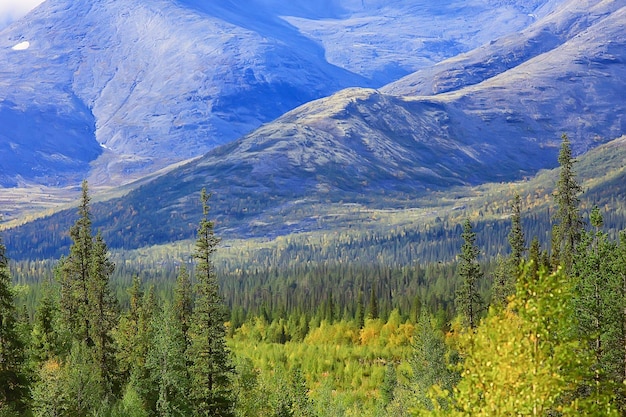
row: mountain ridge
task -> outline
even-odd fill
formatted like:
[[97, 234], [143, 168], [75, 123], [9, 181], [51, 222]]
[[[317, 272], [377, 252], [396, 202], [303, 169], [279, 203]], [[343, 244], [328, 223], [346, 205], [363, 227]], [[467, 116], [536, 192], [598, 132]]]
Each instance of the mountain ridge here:
[[[354, 87], [302, 104], [247, 134], [147, 182], [128, 187], [124, 196], [97, 204], [97, 224], [114, 247], [132, 248], [191, 237], [198, 203], [193, 197], [203, 186], [214, 193], [213, 202], [217, 222], [227, 237], [274, 236], [320, 228], [320, 216], [314, 212], [332, 207], [356, 204], [363, 207], [386, 208], [404, 207], [419, 199], [426, 202], [430, 193], [444, 193], [457, 188], [496, 182], [518, 181], [535, 176], [539, 170], [555, 167], [561, 135], [567, 132], [578, 155], [626, 133], [626, 110], [622, 95], [626, 88], [626, 0], [601, 3], [606, 6], [590, 18], [583, 13], [546, 12], [526, 37], [509, 44], [513, 54], [520, 45], [532, 45], [544, 24], [555, 25], [568, 36], [549, 50], [538, 54], [530, 53], [524, 61], [504, 71], [497, 66], [488, 78], [436, 94], [415, 95], [414, 85], [398, 84], [379, 89]], [[44, 235], [50, 220], [41, 220], [11, 231], [18, 236], [28, 236], [44, 250], [53, 246]], [[54, 229], [62, 231], [72, 214], [66, 212], [53, 216]], [[584, 9], [585, 0], [567, 0], [573, 10]], [[454, 84], [455, 73], [448, 74]]]
[[[154, 170], [196, 156], [247, 133], [303, 103], [329, 95], [345, 87], [370, 87], [389, 81], [434, 61], [473, 48], [483, 41], [528, 25], [527, 9], [544, 3], [540, 1], [524, 2], [524, 6], [494, 0], [452, 1], [436, 6], [425, 0], [381, 2], [375, 1], [331, 0], [314, 4], [309, 1], [283, 3], [266, 0], [252, 0], [245, 4], [225, 1], [208, 3], [193, 0], [137, 2], [126, 0], [47, 0], [25, 17], [0, 32], [0, 59], [6, 63], [0, 73], [0, 124], [22, 117], [22, 129], [0, 133], [0, 145], [6, 150], [0, 184], [12, 187], [31, 183], [58, 186], [79, 184], [78, 178], [87, 177], [94, 183], [113, 185], [128, 182]], [[477, 27], [450, 23], [472, 18], [493, 23]], [[52, 153], [47, 143], [56, 143], [56, 166], [40, 156]], [[425, 24], [431, 15], [439, 24], [436, 28]], [[434, 37], [455, 39], [450, 42], [433, 41]], [[324, 30], [311, 31], [316, 24]]]

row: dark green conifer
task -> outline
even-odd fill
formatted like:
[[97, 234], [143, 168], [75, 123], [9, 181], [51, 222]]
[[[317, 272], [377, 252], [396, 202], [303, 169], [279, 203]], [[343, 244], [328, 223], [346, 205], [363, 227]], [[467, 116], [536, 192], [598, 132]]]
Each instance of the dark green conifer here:
[[376, 289], [374, 283], [373, 283], [371, 287], [369, 304], [368, 309], [369, 309], [368, 314], [368, 318], [371, 319], [375, 319], [379, 318], [378, 298], [376, 293]]
[[465, 325], [472, 329], [477, 327], [483, 303], [480, 295], [478, 291], [478, 282], [483, 276], [478, 260], [479, 250], [475, 244], [476, 236], [472, 229], [471, 222], [466, 218], [463, 227], [462, 238], [464, 242], [461, 248], [460, 261], [458, 267], [458, 275], [460, 279], [460, 287], [457, 292], [456, 299], [456, 306], [457, 310], [461, 315]]
[[193, 309], [193, 290], [190, 277], [186, 265], [182, 264], [179, 271], [175, 288], [174, 289], [174, 297], [173, 308], [176, 316], [181, 325], [181, 329], [184, 337], [186, 346], [189, 346], [189, 331]]
[[191, 337], [191, 345], [189, 349], [189, 357], [192, 364], [190, 371], [191, 379], [191, 394], [196, 416], [232, 416], [234, 412], [232, 388], [232, 375], [234, 370], [225, 339], [226, 332], [225, 323], [227, 317], [223, 302], [218, 291], [218, 284], [212, 260], [212, 256], [220, 240], [214, 234], [214, 224], [209, 219], [209, 196], [203, 188], [201, 195], [203, 216], [200, 222], [194, 257], [197, 261], [196, 274], [196, 298], [190, 331]]
[[496, 261], [496, 269], [494, 273], [494, 280], [492, 288], [492, 305], [502, 307], [506, 306], [507, 300], [515, 291], [515, 284], [526, 249], [525, 244], [525, 236], [522, 228], [521, 219], [521, 197], [516, 193], [511, 206], [512, 211], [511, 228], [508, 237], [511, 250], [510, 256], [507, 258], [498, 257]]
[[5, 247], [0, 237], [0, 414], [23, 411], [25, 398], [27, 394], [27, 381], [22, 368], [24, 357], [24, 345], [18, 333], [12, 281]]
[[57, 301], [54, 296], [52, 287], [50, 282], [47, 279], [42, 286], [42, 296], [35, 312], [31, 340], [32, 345], [31, 347], [34, 358], [38, 362], [44, 362], [61, 353], [60, 338], [56, 327], [57, 323], [58, 309]]
[[596, 206], [589, 215], [594, 232], [582, 232], [581, 240], [572, 269], [576, 285], [576, 296], [574, 300], [577, 311], [579, 337], [589, 349], [592, 367], [593, 379], [585, 382], [592, 388], [595, 395], [599, 396], [603, 391], [616, 393], [622, 403], [626, 399], [623, 381], [625, 364], [624, 363], [623, 325], [624, 321], [623, 311], [626, 301], [622, 292], [623, 276], [626, 272], [626, 266], [619, 266], [619, 252], [617, 244], [609, 240], [608, 235], [600, 230], [604, 219]]
[[150, 374], [149, 384], [155, 386], [158, 392], [155, 407], [156, 414], [161, 417], [185, 416], [190, 414], [190, 405], [188, 400], [189, 382], [185, 352], [187, 348], [180, 321], [177, 312], [168, 303], [161, 312], [156, 314], [152, 321], [152, 337], [148, 352], [146, 361]]
[[531, 243], [529, 250], [528, 259], [529, 261], [528, 272], [526, 273], [527, 279], [534, 281], [538, 278], [540, 269], [542, 265], [542, 255], [539, 241], [537, 237], [534, 237]]
[[410, 361], [413, 371], [411, 387], [415, 393], [418, 405], [423, 408], [431, 410], [434, 406], [428, 393], [433, 384], [451, 392], [459, 378], [459, 374], [452, 370], [454, 360], [448, 347], [446, 346], [442, 332], [434, 328], [429, 313], [423, 308], [417, 324], [417, 333], [414, 339], [412, 355]]
[[70, 228], [70, 236], [72, 243], [68, 257], [60, 259], [58, 279], [59, 277], [61, 288], [61, 295], [60, 306], [63, 319], [67, 329], [75, 340], [81, 340], [92, 346], [93, 341], [89, 340], [90, 317], [89, 304], [89, 286], [90, 266], [93, 258], [93, 247], [92, 224], [87, 181], [82, 182], [82, 194], [78, 212], [79, 217], [75, 224]]
[[108, 259], [108, 250], [99, 232], [94, 240], [88, 285], [88, 313], [90, 317], [89, 337], [93, 344], [95, 360], [97, 361], [105, 388], [105, 392], [111, 392], [114, 388], [114, 381], [117, 368], [113, 338], [113, 332], [119, 322], [119, 311], [118, 302], [112, 293], [109, 283], [115, 265]]
[[512, 273], [512, 261], [499, 255], [496, 259], [496, 267], [493, 275], [494, 279], [492, 289], [491, 305], [498, 308], [502, 308], [506, 306], [508, 297], [514, 293], [515, 289], [515, 277]]
[[365, 319], [364, 295], [362, 290], [360, 290], [358, 294], [356, 311], [355, 316], [358, 327], [361, 329], [364, 327]]
[[382, 386], [380, 390], [383, 403], [384, 406], [386, 406], [393, 401], [395, 392], [398, 382], [395, 366], [392, 362], [387, 362], [385, 369], [385, 373]]
[[57, 273], [61, 288], [61, 297], [59, 305], [63, 322], [72, 339], [84, 345], [86, 352], [90, 353], [100, 373], [99, 380], [103, 385], [101, 391], [108, 395], [114, 390], [114, 375], [117, 371], [112, 333], [118, 322], [118, 310], [117, 301], [111, 291], [109, 283], [114, 267], [108, 256], [108, 251], [100, 232], [97, 236], [93, 236], [89, 193], [87, 181], [83, 181], [81, 199], [78, 211], [79, 217], [76, 222], [70, 229], [70, 236], [73, 242], [68, 257], [60, 260]]
[[557, 207], [557, 211], [554, 217], [556, 224], [553, 231], [553, 246], [554, 256], [566, 273], [570, 273], [576, 248], [580, 241], [583, 224], [579, 210], [580, 201], [579, 196], [582, 190], [576, 179], [574, 168], [575, 159], [573, 158], [570, 143], [566, 134], [563, 134], [561, 147], [558, 159], [560, 167], [559, 179], [557, 183], [557, 189], [554, 197]]

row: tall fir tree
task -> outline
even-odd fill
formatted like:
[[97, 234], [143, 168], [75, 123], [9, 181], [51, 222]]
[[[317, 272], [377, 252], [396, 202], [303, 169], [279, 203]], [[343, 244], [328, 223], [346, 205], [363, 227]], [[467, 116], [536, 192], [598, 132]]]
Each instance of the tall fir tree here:
[[35, 312], [32, 332], [31, 337], [31, 348], [32, 354], [36, 362], [42, 363], [53, 358], [61, 353], [61, 339], [57, 329], [58, 323], [58, 300], [50, 282], [47, 279], [43, 284], [41, 289], [42, 295]]
[[193, 289], [189, 273], [186, 266], [182, 264], [177, 277], [177, 281], [174, 290], [174, 296], [173, 309], [178, 321], [180, 322], [183, 336], [184, 337], [186, 346], [188, 347], [190, 342], [189, 337], [189, 331], [193, 309]]
[[22, 411], [27, 393], [27, 380], [23, 372], [24, 350], [24, 345], [18, 333], [12, 281], [9, 269], [8, 259], [6, 255], [6, 249], [0, 236], [0, 414], [16, 412]]
[[83, 181], [81, 200], [78, 211], [79, 217], [75, 224], [70, 229], [70, 236], [72, 243], [68, 257], [61, 259], [58, 266], [61, 291], [60, 309], [67, 329], [75, 340], [81, 340], [90, 345], [94, 344], [89, 338], [90, 318], [88, 289], [89, 285], [90, 267], [93, 255], [93, 246], [92, 223], [90, 205], [90, 200], [87, 181]]
[[156, 414], [161, 417], [185, 416], [190, 414], [190, 404], [188, 399], [189, 385], [189, 380], [185, 358], [186, 344], [178, 314], [170, 305], [166, 304], [165, 308], [154, 316], [152, 323], [152, 338], [147, 355], [146, 363], [150, 373], [150, 383], [159, 390], [155, 406]]
[[515, 284], [519, 269], [521, 264], [524, 259], [524, 253], [526, 252], [525, 239], [521, 221], [521, 197], [517, 192], [511, 205], [512, 214], [511, 221], [511, 229], [508, 236], [508, 240], [511, 251], [510, 255], [507, 259], [498, 257], [496, 267], [494, 274], [494, 282], [492, 288], [492, 305], [502, 307], [506, 306], [508, 297], [515, 293]]
[[80, 355], [89, 353], [97, 365], [99, 372], [98, 381], [102, 384], [101, 391], [108, 396], [114, 389], [114, 375], [117, 369], [114, 359], [114, 346], [112, 333], [118, 322], [118, 314], [117, 301], [111, 291], [109, 283], [114, 267], [108, 256], [108, 250], [101, 235], [93, 236], [89, 191], [87, 181], [83, 181], [81, 197], [78, 211], [79, 217], [76, 222], [69, 230], [72, 243], [68, 257], [61, 259], [57, 268], [57, 278], [61, 285], [60, 310], [63, 323], [73, 340], [83, 345]]
[[511, 269], [512, 264], [511, 260], [499, 255], [496, 259], [496, 266], [493, 275], [493, 281], [491, 299], [491, 306], [502, 308], [506, 306], [508, 297], [514, 293], [515, 287], [515, 276], [512, 267]]
[[517, 270], [520, 266], [524, 258], [524, 254], [526, 251], [526, 240], [522, 225], [521, 212], [521, 199], [520, 195], [516, 193], [514, 197], [514, 200], [511, 205], [512, 212], [511, 225], [511, 230], [508, 236], [508, 240], [511, 250], [510, 259], [513, 267]]
[[234, 415], [234, 405], [232, 389], [232, 377], [234, 370], [225, 338], [226, 334], [225, 322], [227, 317], [221, 296], [219, 295], [217, 278], [212, 260], [213, 255], [220, 240], [214, 233], [214, 224], [209, 218], [209, 202], [210, 195], [202, 188], [201, 199], [203, 216], [200, 222], [194, 256], [197, 262], [196, 273], [196, 297], [190, 330], [191, 342], [189, 349], [189, 358], [192, 363], [190, 370], [191, 382], [191, 396], [195, 409], [193, 415], [219, 417]]
[[478, 290], [478, 285], [483, 276], [478, 260], [479, 250], [475, 243], [476, 236], [472, 229], [471, 221], [467, 218], [463, 225], [463, 229], [462, 238], [464, 242], [461, 248], [460, 261], [458, 267], [458, 275], [460, 279], [460, 287], [457, 291], [456, 299], [455, 301], [457, 310], [460, 314], [465, 325], [471, 329], [477, 328], [483, 304], [483, 302]]
[[115, 349], [113, 337], [113, 332], [119, 323], [119, 309], [118, 302], [110, 289], [110, 278], [114, 270], [114, 264], [109, 260], [107, 247], [99, 232], [94, 240], [88, 285], [88, 312], [91, 317], [89, 331], [89, 336], [93, 343], [94, 355], [100, 369], [102, 380], [105, 385], [105, 392], [110, 393], [117, 390], [115, 378], [117, 371], [117, 365], [115, 359]]
[[379, 313], [378, 298], [376, 292], [375, 283], [372, 283], [370, 294], [370, 297], [368, 309], [368, 318], [371, 319], [375, 319], [379, 318]]
[[365, 313], [364, 298], [364, 294], [362, 290], [359, 290], [357, 300], [357, 304], [355, 316], [356, 322], [360, 330], [364, 327], [365, 321]]
[[[619, 307], [621, 310], [621, 321], [622, 325], [619, 331], [619, 336], [622, 346], [626, 347], [626, 229], [620, 232], [616, 261], [616, 270], [618, 271], [620, 280], [621, 280], [618, 292], [624, 303]], [[624, 348], [617, 363], [621, 364], [621, 369], [617, 369], [617, 373], [621, 375], [620, 380], [626, 380], [626, 348]], [[622, 410], [626, 410], [626, 400], [622, 399]]]
[[603, 220], [599, 209], [595, 206], [590, 215], [591, 226], [595, 229], [591, 232], [583, 232], [577, 255], [574, 257], [573, 273], [576, 285], [575, 303], [578, 317], [578, 334], [580, 339], [589, 350], [591, 359], [592, 380], [585, 381], [588, 388], [595, 391], [596, 396], [603, 391], [610, 391], [617, 394], [622, 411], [626, 412], [624, 405], [626, 394], [623, 383], [625, 363], [624, 364], [623, 309], [626, 304], [622, 290], [622, 275], [626, 273], [626, 267], [620, 266], [618, 244], [609, 240], [608, 235], [601, 231]]
[[142, 286], [141, 280], [136, 274], [133, 278], [132, 286], [127, 290], [129, 297], [129, 308], [121, 317], [117, 328], [114, 333], [114, 337], [117, 348], [117, 360], [119, 371], [123, 376], [125, 380], [141, 372], [145, 355], [145, 350], [140, 342], [141, 338], [140, 333], [140, 315], [142, 315], [144, 292]]
[[570, 142], [566, 134], [563, 134], [561, 148], [559, 154], [558, 160], [560, 167], [559, 178], [554, 196], [557, 209], [554, 219], [556, 223], [553, 229], [553, 245], [552, 249], [554, 253], [553, 257], [563, 268], [567, 274], [571, 271], [577, 245], [580, 241], [583, 224], [579, 209], [580, 201], [579, 196], [583, 190], [576, 180], [576, 174], [574, 168], [575, 159], [573, 157]]

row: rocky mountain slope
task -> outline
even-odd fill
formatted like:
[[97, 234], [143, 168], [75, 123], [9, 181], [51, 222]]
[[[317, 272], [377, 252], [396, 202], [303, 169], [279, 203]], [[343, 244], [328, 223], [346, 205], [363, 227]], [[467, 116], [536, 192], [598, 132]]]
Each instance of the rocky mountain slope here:
[[[197, 195], [202, 186], [213, 192], [213, 214], [223, 235], [230, 237], [273, 236], [319, 228], [319, 211], [331, 212], [323, 207], [407, 207], [427, 200], [430, 192], [491, 182], [513, 181], [534, 176], [540, 169], [555, 167], [561, 133], [567, 133], [579, 154], [626, 133], [626, 120], [623, 96], [626, 84], [626, 0], [592, 3], [582, 0], [544, 3], [542, 16], [517, 37], [507, 37], [379, 89], [350, 88], [300, 106], [238, 139], [216, 148], [203, 156], [130, 189], [126, 195], [95, 205], [93, 214], [111, 246], [130, 248], [192, 237], [198, 209]], [[42, 253], [59, 245], [60, 236], [50, 237], [49, 230], [62, 231], [70, 227], [71, 210], [11, 231], [12, 239], [30, 239]], [[623, 140], [613, 143], [619, 149]], [[493, 57], [493, 67], [487, 57]]]
[[[433, 2], [422, 0], [388, 2], [344, 0], [278, 2], [273, 0], [250, 0], [246, 2], [184, 0], [139, 2], [128, 0], [48, 0], [24, 18], [0, 32], [0, 123], [4, 128], [0, 132], [0, 186], [34, 184], [69, 186], [88, 176], [93, 183], [115, 185], [127, 182], [172, 163], [193, 157], [236, 138], [306, 102], [351, 86], [376, 87], [429, 64], [471, 49], [486, 41], [525, 27], [532, 19], [526, 10], [544, 2], [536, 1], [518, 3], [488, 0]], [[457, 25], [462, 19], [472, 24]]]

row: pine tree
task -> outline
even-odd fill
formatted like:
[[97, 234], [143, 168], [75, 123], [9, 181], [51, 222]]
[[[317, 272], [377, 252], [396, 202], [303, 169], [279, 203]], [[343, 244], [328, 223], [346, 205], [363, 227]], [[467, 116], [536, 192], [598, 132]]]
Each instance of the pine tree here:
[[515, 293], [515, 284], [520, 266], [523, 260], [524, 252], [526, 251], [525, 242], [525, 237], [521, 222], [521, 199], [519, 194], [515, 194], [514, 200], [511, 206], [512, 212], [512, 223], [508, 238], [511, 250], [510, 256], [507, 259], [498, 257], [496, 267], [494, 274], [494, 282], [492, 288], [492, 305], [502, 307], [506, 306], [508, 297]]
[[[450, 351], [444, 340], [444, 335], [438, 330], [434, 328], [429, 314], [424, 308], [420, 315], [417, 327], [418, 332], [414, 338], [412, 355], [410, 361], [413, 371], [413, 377], [411, 383], [417, 401], [420, 407], [427, 410], [433, 410], [433, 404], [428, 394], [431, 387], [436, 386], [443, 390], [451, 391], [458, 381], [459, 376], [451, 367], [454, 355]], [[445, 404], [441, 404], [443, 408], [447, 408]]]
[[541, 250], [539, 241], [537, 237], [534, 237], [530, 245], [528, 258], [529, 262], [527, 275], [527, 279], [534, 281], [538, 279], [538, 275], [541, 264]]
[[364, 299], [364, 295], [362, 290], [359, 290], [357, 301], [357, 304], [355, 318], [359, 329], [363, 329], [365, 322], [365, 314]]
[[314, 417], [316, 414], [313, 408], [313, 404], [308, 395], [308, 388], [303, 374], [299, 367], [294, 367], [291, 372], [290, 400], [291, 404], [290, 410], [293, 417]]
[[608, 235], [600, 230], [603, 223], [602, 215], [596, 206], [590, 214], [590, 221], [595, 230], [591, 232], [583, 232], [577, 255], [574, 259], [573, 272], [577, 289], [575, 300], [578, 316], [578, 333], [580, 340], [586, 343], [592, 358], [591, 369], [593, 373], [593, 380], [586, 381], [597, 397], [604, 390], [615, 392], [623, 403], [625, 396], [624, 387], [622, 383], [624, 374], [623, 311], [625, 301], [622, 291], [622, 276], [626, 269], [619, 266], [619, 258], [618, 245], [608, 239]]
[[79, 217], [75, 224], [70, 229], [70, 237], [73, 242], [70, 248], [70, 253], [67, 258], [62, 258], [59, 263], [59, 277], [61, 288], [61, 296], [60, 305], [63, 319], [70, 333], [75, 340], [81, 340], [92, 346], [93, 341], [89, 339], [90, 318], [89, 301], [89, 287], [90, 267], [93, 257], [93, 247], [92, 224], [87, 181], [83, 181], [81, 202], [78, 209]]
[[526, 247], [525, 237], [522, 226], [521, 219], [521, 199], [520, 195], [516, 193], [511, 208], [513, 213], [511, 230], [508, 236], [508, 240], [511, 248], [511, 252], [510, 256], [511, 262], [516, 271], [520, 267]]
[[181, 329], [184, 337], [186, 346], [189, 347], [189, 331], [193, 309], [193, 291], [190, 277], [186, 266], [182, 264], [178, 275], [176, 285], [174, 289], [174, 301], [173, 308], [177, 318], [181, 325]]
[[145, 355], [145, 351], [142, 347], [139, 334], [140, 320], [140, 315], [142, 315], [142, 306], [144, 295], [140, 278], [136, 274], [133, 278], [133, 285], [128, 289], [129, 301], [129, 309], [121, 317], [117, 329], [115, 330], [114, 337], [117, 347], [117, 360], [119, 372], [127, 379], [132, 375], [140, 374]]
[[57, 324], [58, 308], [57, 301], [54, 297], [50, 281], [46, 280], [43, 284], [41, 289], [42, 295], [34, 315], [34, 320], [31, 338], [31, 345], [32, 353], [36, 361], [42, 363], [53, 358], [61, 353], [61, 342], [60, 337], [56, 328]]
[[105, 392], [110, 392], [119, 387], [114, 387], [114, 381], [117, 368], [115, 361], [115, 348], [112, 334], [118, 323], [119, 317], [119, 309], [117, 300], [113, 295], [109, 284], [111, 276], [114, 270], [114, 264], [109, 260], [106, 246], [99, 232], [94, 240], [88, 285], [88, 311], [90, 318], [89, 337], [93, 343], [95, 359], [99, 365], [103, 383], [105, 384]]
[[494, 281], [492, 287], [491, 305], [498, 308], [502, 308], [506, 306], [508, 302], [507, 300], [509, 296], [513, 294], [515, 289], [515, 282], [511, 266], [513, 265], [510, 259], [505, 258], [499, 255], [496, 259], [496, 267], [494, 273]]
[[189, 381], [185, 353], [187, 346], [177, 312], [167, 304], [164, 309], [154, 317], [152, 322], [153, 336], [147, 356], [147, 366], [150, 371], [150, 383], [158, 389], [158, 397], [156, 403], [156, 414], [161, 417], [184, 416], [189, 415], [190, 407], [187, 395], [189, 391]]
[[24, 358], [23, 351], [24, 347], [17, 330], [16, 312], [11, 278], [5, 247], [0, 237], [0, 413], [8, 413], [12, 410], [19, 411], [23, 410], [27, 387], [27, 381], [22, 369]]
[[583, 224], [579, 210], [579, 206], [580, 202], [579, 195], [582, 191], [581, 187], [577, 182], [574, 167], [575, 160], [573, 159], [569, 140], [567, 135], [563, 134], [561, 147], [558, 159], [560, 167], [559, 179], [557, 183], [557, 189], [554, 197], [557, 207], [557, 211], [554, 219], [556, 223], [553, 233], [554, 240], [553, 249], [558, 255], [558, 260], [560, 264], [564, 269], [566, 273], [570, 273], [577, 245], [580, 241]]
[[371, 319], [375, 319], [379, 318], [378, 298], [376, 292], [375, 286], [376, 285], [372, 284], [371, 288], [369, 304], [368, 309], [368, 318]]
[[391, 362], [387, 362], [385, 369], [385, 373], [382, 385], [380, 389], [381, 394], [381, 398], [384, 406], [386, 406], [393, 401], [398, 383], [397, 373], [394, 364]]
[[214, 223], [208, 219], [209, 211], [208, 201], [210, 197], [204, 188], [201, 193], [203, 216], [200, 222], [194, 257], [197, 261], [196, 276], [196, 300], [193, 312], [190, 331], [191, 337], [191, 345], [189, 349], [189, 353], [192, 364], [190, 371], [191, 377], [191, 395], [197, 416], [234, 416], [233, 406], [231, 377], [234, 371], [225, 339], [226, 331], [225, 327], [226, 313], [222, 300], [218, 292], [218, 284], [212, 261], [212, 257], [220, 240], [214, 234]]
[[464, 242], [461, 248], [460, 261], [458, 267], [458, 274], [462, 284], [457, 292], [456, 300], [456, 306], [457, 310], [461, 315], [466, 326], [472, 329], [477, 327], [482, 305], [482, 300], [478, 291], [478, 282], [483, 276], [478, 262], [479, 248], [475, 245], [476, 235], [472, 230], [472, 226], [470, 220], [466, 219], [463, 226], [462, 238]]
[[117, 367], [114, 360], [114, 347], [112, 333], [118, 322], [118, 312], [117, 301], [111, 292], [109, 281], [114, 269], [113, 263], [109, 260], [106, 246], [100, 233], [95, 237], [92, 232], [92, 225], [90, 203], [87, 181], [83, 181], [81, 199], [78, 211], [79, 217], [76, 222], [70, 229], [70, 236], [73, 242], [68, 257], [61, 259], [57, 268], [56, 275], [61, 287], [61, 295], [59, 305], [62, 321], [71, 338], [81, 346], [80, 352], [91, 356], [99, 372], [98, 381], [102, 384], [101, 392], [109, 396], [117, 387], [114, 382]]
[[[626, 238], [626, 231], [621, 231], [619, 238], [619, 242], [617, 250], [617, 255], [615, 261], [616, 264], [615, 269], [618, 273], [618, 283], [619, 287], [617, 291], [622, 302], [618, 307], [620, 310], [621, 327], [617, 332], [617, 337], [622, 347], [626, 347]], [[626, 348], [619, 352], [614, 353], [620, 356], [614, 360], [615, 368], [615, 379], [623, 381], [626, 380]], [[626, 395], [622, 386], [620, 405], [624, 415], [626, 408]]]

